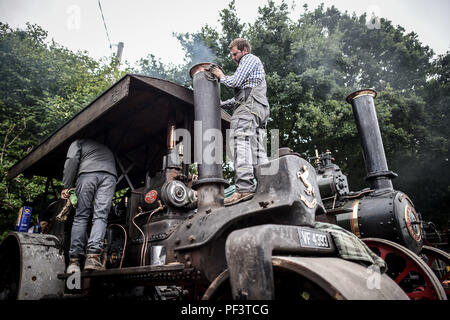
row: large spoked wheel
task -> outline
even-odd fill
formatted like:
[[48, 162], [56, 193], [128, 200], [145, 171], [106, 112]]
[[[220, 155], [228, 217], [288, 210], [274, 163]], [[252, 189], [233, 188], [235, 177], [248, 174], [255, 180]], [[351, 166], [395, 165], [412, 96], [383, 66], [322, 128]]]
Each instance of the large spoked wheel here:
[[404, 291], [411, 300], [447, 300], [445, 292], [439, 280], [429, 266], [417, 255], [408, 249], [394, 242], [377, 238], [367, 238], [362, 240], [366, 245], [386, 262], [388, 267], [387, 273]]
[[448, 299], [450, 296], [450, 254], [442, 250], [433, 247], [427, 246], [423, 246], [421, 253], [421, 257], [434, 272], [437, 277], [441, 283], [443, 287]]

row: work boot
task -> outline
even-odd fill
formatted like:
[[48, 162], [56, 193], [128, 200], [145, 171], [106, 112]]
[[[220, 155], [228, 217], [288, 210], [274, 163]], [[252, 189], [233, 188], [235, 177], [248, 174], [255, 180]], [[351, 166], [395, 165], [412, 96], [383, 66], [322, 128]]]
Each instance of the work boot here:
[[69, 265], [66, 271], [68, 274], [81, 272], [80, 267], [80, 259], [78, 258], [70, 258], [69, 263]]
[[84, 268], [84, 270], [105, 270], [105, 268], [101, 262], [100, 260], [101, 254], [93, 254], [88, 253], [87, 256]]
[[225, 206], [230, 206], [238, 203], [242, 201], [248, 200], [252, 198], [254, 198], [253, 197], [255, 193], [253, 192], [238, 192], [236, 191], [232, 196], [225, 198], [224, 203]]

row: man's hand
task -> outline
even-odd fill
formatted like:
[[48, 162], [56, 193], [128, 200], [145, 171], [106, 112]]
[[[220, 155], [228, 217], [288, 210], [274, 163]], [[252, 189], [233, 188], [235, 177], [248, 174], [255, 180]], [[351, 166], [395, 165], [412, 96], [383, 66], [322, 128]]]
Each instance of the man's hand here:
[[61, 199], [65, 199], [65, 200], [69, 199], [69, 189], [63, 189], [61, 192]]
[[219, 81], [224, 75], [224, 74], [221, 69], [215, 66], [214, 65], [211, 69], [211, 71], [214, 75], [218, 77]]
[[41, 229], [41, 233], [46, 234], [48, 233], [49, 229], [49, 225], [47, 221], [40, 221]]

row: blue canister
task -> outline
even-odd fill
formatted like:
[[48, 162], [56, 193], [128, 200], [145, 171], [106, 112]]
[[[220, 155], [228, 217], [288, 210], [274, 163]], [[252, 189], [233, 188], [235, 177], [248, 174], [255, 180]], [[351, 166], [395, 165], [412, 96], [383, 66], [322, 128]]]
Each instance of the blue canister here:
[[30, 220], [32, 212], [32, 208], [30, 207], [24, 206], [20, 209], [19, 213], [15, 228], [15, 231], [22, 232], [27, 232], [29, 228]]
[[33, 229], [33, 233], [41, 233], [41, 228], [40, 221], [38, 220], [36, 225], [35, 225]]

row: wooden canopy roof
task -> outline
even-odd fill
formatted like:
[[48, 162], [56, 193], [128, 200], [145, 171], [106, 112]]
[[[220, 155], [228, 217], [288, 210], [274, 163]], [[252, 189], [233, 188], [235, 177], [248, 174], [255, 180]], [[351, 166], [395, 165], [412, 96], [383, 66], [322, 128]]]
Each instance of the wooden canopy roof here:
[[[61, 179], [66, 156], [69, 145], [77, 138], [92, 138], [110, 147], [115, 154], [119, 156], [124, 167], [134, 163], [133, 169], [128, 173], [130, 178], [135, 183], [144, 179], [145, 173], [149, 168], [162, 168], [162, 159], [167, 150], [166, 144], [168, 120], [172, 118], [175, 122], [177, 128], [186, 128], [193, 133], [194, 110], [193, 91], [189, 89], [171, 82], [146, 76], [127, 74], [42, 142], [11, 168], [8, 173], [8, 180], [12, 179], [21, 173]], [[222, 110], [222, 130], [229, 128], [230, 116]]]

